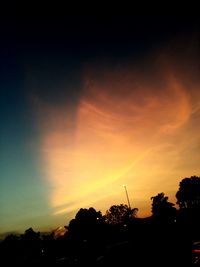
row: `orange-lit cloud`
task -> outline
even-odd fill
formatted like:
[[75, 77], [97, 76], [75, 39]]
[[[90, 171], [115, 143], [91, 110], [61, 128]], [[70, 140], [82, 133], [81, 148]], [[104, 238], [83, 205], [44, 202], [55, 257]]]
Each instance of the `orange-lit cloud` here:
[[113, 204], [126, 201], [121, 185], [126, 182], [132, 205], [139, 208], [141, 214], [147, 214], [150, 209], [150, 197], [162, 191], [166, 192], [170, 196], [172, 201], [180, 179], [188, 175], [199, 174], [200, 170], [199, 163], [200, 138], [198, 133], [200, 129], [200, 98], [199, 85], [173, 68], [156, 69], [148, 74], [148, 69], [138, 71], [130, 67], [112, 69], [108, 67], [92, 70], [88, 69], [85, 75], [83, 89], [76, 108], [72, 111], [67, 102], [59, 106], [40, 104], [39, 112], [44, 118], [40, 126], [41, 130], [41, 153], [43, 160], [45, 173], [52, 189], [49, 199], [50, 204], [54, 209], [54, 214], [59, 214], [92, 205], [104, 210]]

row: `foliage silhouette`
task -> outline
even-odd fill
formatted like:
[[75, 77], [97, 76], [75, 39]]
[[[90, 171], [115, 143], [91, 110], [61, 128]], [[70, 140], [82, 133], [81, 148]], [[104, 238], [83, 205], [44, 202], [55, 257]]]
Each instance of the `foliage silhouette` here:
[[81, 208], [77, 213], [74, 219], [71, 220], [68, 227], [65, 227], [68, 229], [69, 233], [75, 235], [79, 237], [79, 238], [86, 239], [90, 236], [92, 236], [92, 234], [100, 224], [102, 221], [102, 215], [100, 211], [97, 211], [93, 208], [85, 209]]
[[103, 241], [105, 240], [104, 222], [103, 217], [100, 211], [97, 211], [93, 208], [85, 209], [81, 208], [77, 213], [74, 219], [70, 220], [69, 226], [66, 227], [68, 231], [66, 235], [70, 244], [70, 248], [71, 252], [78, 261], [79, 263], [83, 264], [87, 263], [92, 260], [100, 254], [102, 250], [103, 245]]
[[192, 237], [193, 241], [197, 241], [200, 240], [200, 233], [199, 229], [200, 221], [200, 177], [196, 176], [192, 176], [189, 178], [183, 178], [179, 184], [179, 189], [177, 193], [176, 192], [177, 203], [180, 207], [178, 215], [178, 220], [180, 224], [184, 225], [185, 229], [185, 233], [187, 230], [188, 234], [188, 235]]
[[165, 222], [169, 222], [169, 221], [173, 222], [175, 219], [176, 213], [176, 209], [174, 208], [174, 204], [170, 202], [168, 202], [168, 197], [163, 193], [159, 193], [155, 196], [151, 197], [152, 203], [152, 216], [157, 219]]
[[109, 224], [114, 225], [126, 224], [130, 219], [131, 218], [135, 218], [137, 215], [138, 210], [137, 208], [131, 209], [126, 205], [122, 204], [118, 205], [114, 205], [109, 208], [109, 210], [107, 210], [105, 216], [104, 215], [105, 221], [105, 222]]
[[177, 193], [176, 192], [177, 204], [179, 205], [180, 209], [191, 208], [200, 208], [200, 177], [196, 176], [192, 176], [189, 178], [183, 178], [179, 185], [179, 189]]

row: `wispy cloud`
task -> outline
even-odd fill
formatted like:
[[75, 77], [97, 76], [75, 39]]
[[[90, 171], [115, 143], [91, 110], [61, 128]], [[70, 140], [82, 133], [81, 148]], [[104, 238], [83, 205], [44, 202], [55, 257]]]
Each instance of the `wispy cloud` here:
[[[178, 183], [182, 175], [188, 175], [181, 170], [176, 169], [185, 159], [184, 152], [188, 153], [187, 161], [188, 167], [188, 172], [192, 175], [194, 171], [200, 172], [200, 168], [196, 165], [191, 167], [190, 163], [196, 155], [195, 145], [199, 143], [199, 135], [195, 132], [200, 119], [198, 115], [194, 123], [194, 114], [199, 113], [199, 104], [200, 94], [198, 81], [194, 85], [191, 79], [172, 64], [160, 65], [151, 70], [149, 62], [147, 68], [137, 70], [133, 67], [129, 66], [112, 69], [108, 67], [95, 67], [87, 69], [82, 90], [76, 108], [72, 110], [67, 103], [60, 106], [46, 105], [41, 104], [39, 113], [45, 118], [45, 122], [40, 124], [41, 132], [41, 152], [45, 171], [52, 189], [49, 199], [51, 205], [55, 210], [54, 214], [59, 214], [96, 203], [101, 203], [103, 208], [108, 205], [108, 200], [115, 202], [116, 194], [116, 186], [125, 182], [129, 183], [130, 192], [138, 201], [138, 207], [146, 198], [148, 202], [151, 194], [155, 194], [158, 189], [172, 194], [177, 189]], [[194, 148], [190, 150], [193, 143]]]

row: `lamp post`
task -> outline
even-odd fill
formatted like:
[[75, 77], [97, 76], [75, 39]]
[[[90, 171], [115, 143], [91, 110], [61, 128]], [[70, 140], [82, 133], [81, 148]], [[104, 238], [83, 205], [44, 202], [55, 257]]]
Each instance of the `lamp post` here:
[[126, 186], [124, 183], [123, 186], [124, 187], [127, 199], [129, 209], [131, 209], [129, 198]]

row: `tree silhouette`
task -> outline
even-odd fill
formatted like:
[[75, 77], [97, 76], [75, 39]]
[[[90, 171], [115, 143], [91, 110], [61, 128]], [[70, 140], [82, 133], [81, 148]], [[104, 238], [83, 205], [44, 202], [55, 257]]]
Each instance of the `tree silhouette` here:
[[95, 236], [93, 235], [96, 234], [97, 230], [100, 226], [102, 223], [103, 219], [102, 215], [100, 211], [97, 211], [93, 208], [85, 209], [81, 208], [77, 213], [75, 217], [75, 219], [72, 219], [69, 224], [69, 226], [65, 227], [68, 229], [68, 233], [75, 238], [81, 239], [83, 240], [87, 240]]
[[164, 221], [168, 221], [170, 220], [174, 221], [175, 216], [176, 214], [176, 209], [172, 206], [174, 206], [174, 204], [170, 202], [168, 202], [168, 197], [163, 193], [159, 193], [155, 196], [151, 197], [152, 203], [152, 214], [154, 218]]
[[190, 233], [193, 237], [194, 238], [200, 238], [199, 226], [200, 222], [200, 177], [196, 176], [192, 176], [189, 178], [184, 178], [180, 183], [178, 192], [176, 193], [177, 203], [178, 204], [180, 208], [179, 213], [179, 221], [184, 224], [189, 225], [191, 225], [187, 228], [190, 229]]
[[28, 228], [30, 229], [25, 230], [25, 233], [21, 235], [22, 247], [23, 245], [24, 252], [27, 256], [27, 260], [31, 260], [37, 258], [41, 256], [41, 243], [40, 232], [35, 232], [32, 228]]
[[179, 205], [180, 209], [193, 208], [200, 208], [200, 177], [194, 176], [189, 177], [191, 178], [183, 178], [179, 185], [179, 189], [177, 193], [176, 192], [177, 204]]
[[129, 218], [133, 215], [133, 217], [136, 216], [138, 209], [130, 209], [127, 205], [121, 204], [119, 205], [115, 205], [111, 206], [109, 210], [106, 211], [105, 218], [106, 223], [113, 225], [122, 224], [126, 223]]
[[104, 222], [103, 217], [100, 211], [97, 211], [93, 208], [85, 209], [81, 208], [77, 213], [74, 219], [71, 220], [68, 227], [65, 227], [69, 230], [65, 235], [69, 237], [70, 243], [70, 248], [71, 253], [74, 257], [78, 259], [79, 263], [83, 265], [87, 262], [94, 259], [101, 251], [102, 241], [104, 237], [103, 234], [104, 226]]
[[1, 262], [7, 262], [8, 266], [10, 265], [8, 264], [14, 264], [19, 260], [21, 252], [21, 247], [19, 241], [20, 240], [18, 236], [14, 234], [9, 234], [9, 235], [5, 237], [5, 239], [1, 242], [0, 243], [0, 252]]

